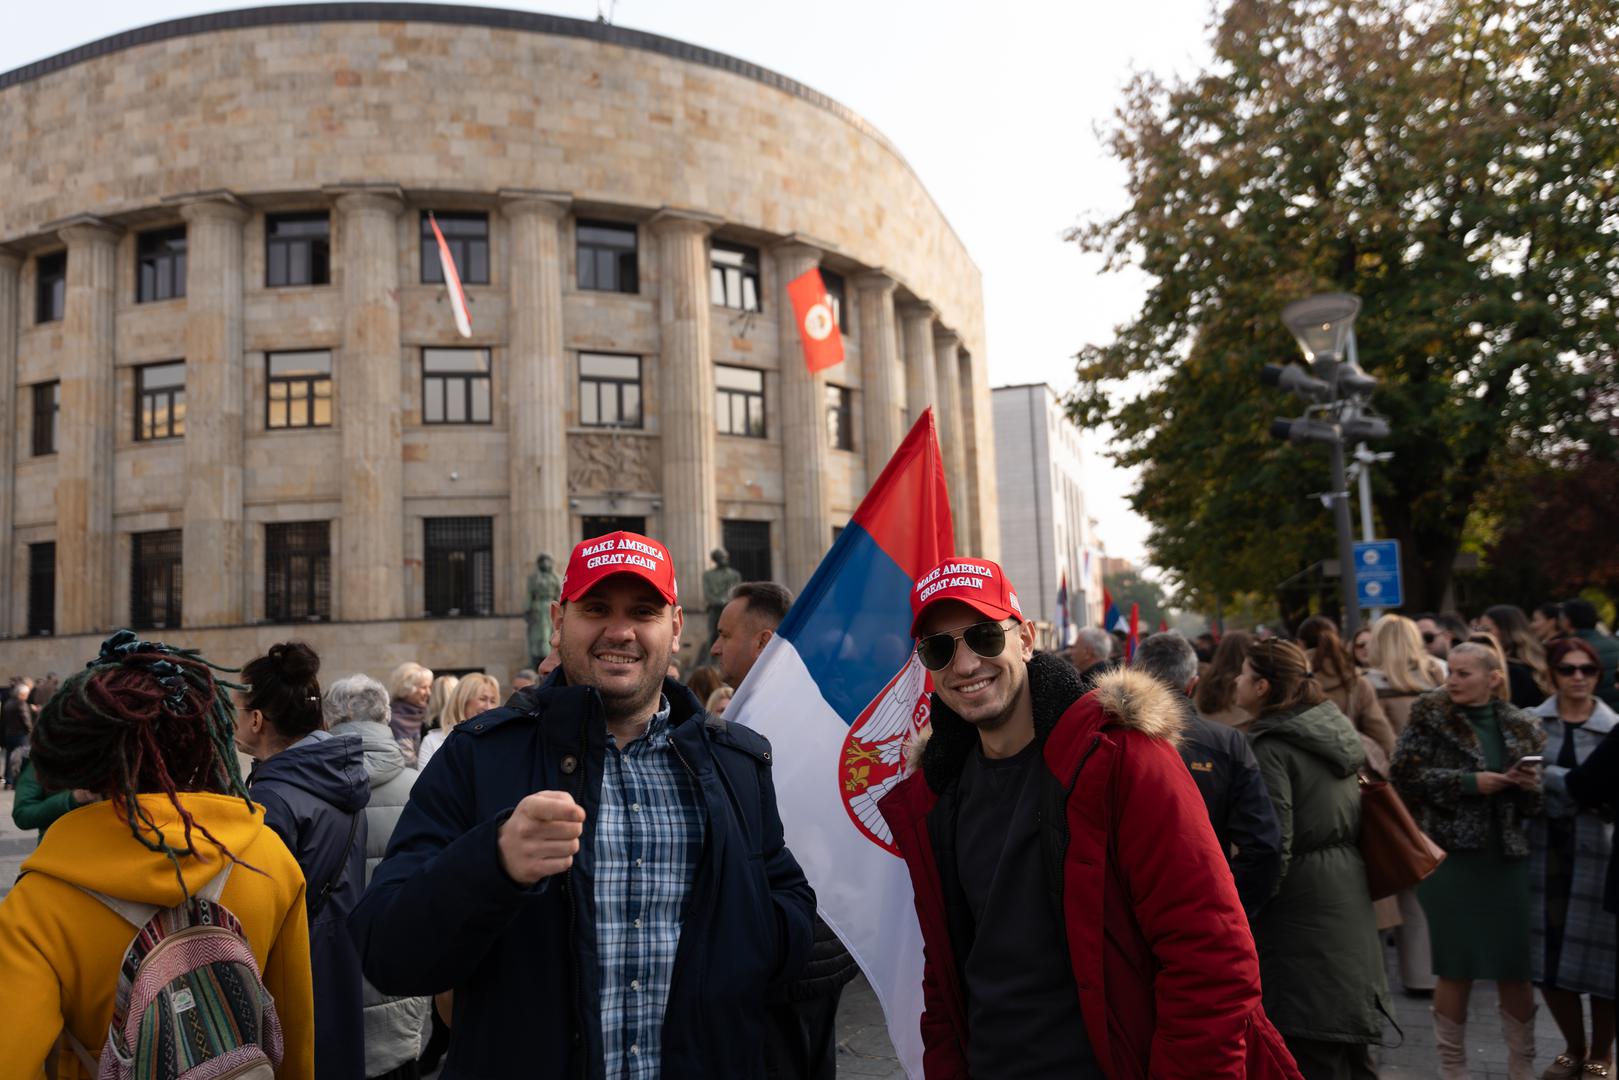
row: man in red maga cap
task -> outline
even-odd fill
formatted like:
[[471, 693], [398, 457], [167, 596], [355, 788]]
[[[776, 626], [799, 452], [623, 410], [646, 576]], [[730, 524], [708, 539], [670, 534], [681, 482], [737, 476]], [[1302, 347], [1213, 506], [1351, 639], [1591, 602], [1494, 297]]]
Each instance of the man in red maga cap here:
[[913, 749], [913, 772], [878, 804], [910, 869], [925, 950], [923, 1037], [928, 1080], [1004, 1077], [1099, 1078], [1299, 1078], [1293, 1059], [1263, 1011], [1256, 952], [1240, 902], [1198, 791], [1176, 750], [1182, 719], [1171, 692], [1143, 673], [1120, 669], [1103, 674], [1088, 695], [1076, 671], [1059, 657], [1034, 654], [1034, 633], [1003, 570], [988, 560], [951, 557], [916, 580], [911, 597], [917, 655], [932, 674], [931, 726]]
[[664, 544], [645, 536], [617, 531], [574, 548], [552, 613], [552, 644], [561, 666], [541, 683], [457, 727], [416, 783], [385, 858], [350, 922], [368, 979], [384, 993], [419, 994], [455, 989], [453, 1033], [445, 1076], [517, 1077], [578, 1075], [617, 1080], [763, 1078], [766, 986], [797, 973], [809, 951], [815, 897], [784, 841], [772, 780], [770, 744], [760, 735], [709, 716], [687, 688], [665, 674], [684, 625], [672, 563]]

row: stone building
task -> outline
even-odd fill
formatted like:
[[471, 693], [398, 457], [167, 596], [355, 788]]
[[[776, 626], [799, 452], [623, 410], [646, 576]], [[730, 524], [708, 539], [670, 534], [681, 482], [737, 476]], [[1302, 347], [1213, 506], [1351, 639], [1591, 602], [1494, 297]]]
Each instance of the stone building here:
[[[385, 3], [264, 8], [177, 20], [114, 36], [0, 76], [0, 415], [13, 417], [12, 438], [0, 441], [0, 671], [70, 670], [115, 626], [148, 626], [230, 663], [294, 634], [324, 652], [327, 671], [385, 671], [407, 657], [441, 670], [484, 668], [506, 679], [522, 661], [524, 581], [540, 551], [562, 560], [577, 539], [625, 525], [666, 540], [694, 615], [709, 550], [724, 543], [742, 571], [801, 587], [920, 409], [936, 405], [962, 549], [998, 554], [993, 453], [979, 271], [916, 175], [884, 136], [846, 108], [783, 76], [695, 46], [607, 25], [519, 12]], [[847, 361], [815, 376], [807, 374], [784, 286], [817, 265], [840, 309]], [[457, 336], [427, 214], [442, 226], [466, 283], [474, 335]]]
[[1004, 539], [1002, 562], [1031, 618], [1042, 623], [1042, 647], [1055, 647], [1062, 637], [1056, 626], [1058, 590], [1066, 575], [1070, 625], [1077, 627], [1100, 625], [1102, 614], [1102, 557], [1085, 506], [1085, 466], [1079, 430], [1068, 418], [1055, 391], [1045, 383], [995, 387], [992, 393], [1000, 524]]

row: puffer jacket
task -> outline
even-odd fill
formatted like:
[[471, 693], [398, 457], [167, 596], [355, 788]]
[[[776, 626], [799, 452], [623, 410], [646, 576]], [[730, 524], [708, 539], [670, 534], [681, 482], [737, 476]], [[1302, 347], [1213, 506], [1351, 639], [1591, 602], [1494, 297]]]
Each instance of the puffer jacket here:
[[1367, 759], [1359, 734], [1331, 700], [1312, 706], [1260, 716], [1251, 730], [1253, 748], [1275, 809], [1281, 834], [1281, 876], [1274, 895], [1251, 919], [1258, 951], [1266, 1011], [1284, 1036], [1329, 1042], [1374, 1043], [1381, 1038], [1381, 1015], [1391, 1009], [1377, 927], [1359, 846], [1360, 796], [1357, 774]]
[[[1422, 696], [1412, 706], [1410, 722], [1400, 737], [1391, 766], [1391, 781], [1423, 831], [1446, 851], [1484, 851], [1490, 844], [1492, 818], [1500, 825], [1503, 854], [1526, 858], [1530, 853], [1526, 820], [1542, 813], [1543, 794], [1515, 788], [1492, 795], [1480, 795], [1468, 778], [1488, 768], [1480, 742], [1467, 717], [1442, 689]], [[1539, 720], [1499, 700], [1493, 704], [1505, 747], [1503, 770], [1523, 756], [1541, 754], [1547, 741]]]
[[[381, 861], [419, 773], [408, 765], [406, 755], [386, 723], [351, 721], [331, 728], [333, 736], [353, 735], [361, 740], [370, 788], [370, 799], [366, 806], [365, 882], [368, 886], [373, 873]], [[400, 996], [383, 994], [366, 980], [363, 984], [365, 1064], [366, 1077], [382, 1076], [421, 1056], [421, 1036], [430, 1016], [431, 998], [423, 996]]]

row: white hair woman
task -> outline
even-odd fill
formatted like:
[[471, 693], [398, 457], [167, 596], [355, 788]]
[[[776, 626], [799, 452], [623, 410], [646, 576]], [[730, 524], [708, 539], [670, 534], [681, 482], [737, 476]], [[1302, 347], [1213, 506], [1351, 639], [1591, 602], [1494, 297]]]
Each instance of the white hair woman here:
[[404, 750], [410, 763], [415, 764], [423, 736], [427, 705], [433, 680], [432, 672], [418, 663], [408, 661], [395, 668], [389, 680], [390, 708], [390, 726], [396, 739]]
[[419, 755], [419, 768], [425, 770], [430, 760], [456, 726], [471, 718], [500, 705], [500, 684], [494, 677], [481, 673], [472, 673], [463, 677], [450, 695], [440, 719], [440, 727], [427, 734], [422, 743]]
[[[328, 686], [321, 705], [327, 726], [334, 736], [356, 735], [363, 745], [363, 763], [370, 785], [370, 798], [364, 810], [366, 819], [365, 884], [380, 863], [419, 773], [409, 765], [404, 751], [391, 732], [389, 692], [376, 680], [361, 673], [339, 679]], [[421, 1032], [428, 1019], [429, 999], [425, 997], [395, 997], [382, 994], [367, 982], [363, 985], [363, 1015], [366, 1077], [382, 1077], [417, 1061]]]

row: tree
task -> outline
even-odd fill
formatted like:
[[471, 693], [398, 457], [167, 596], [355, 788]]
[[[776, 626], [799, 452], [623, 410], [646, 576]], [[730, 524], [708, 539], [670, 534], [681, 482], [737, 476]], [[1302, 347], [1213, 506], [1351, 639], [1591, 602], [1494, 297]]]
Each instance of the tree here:
[[1076, 423], [1112, 426], [1120, 462], [1142, 467], [1134, 505], [1151, 523], [1150, 549], [1187, 604], [1206, 608], [1215, 596], [1262, 590], [1333, 552], [1330, 515], [1310, 494], [1328, 489], [1324, 451], [1278, 444], [1267, 437], [1268, 421], [1298, 404], [1257, 382], [1260, 366], [1298, 356], [1278, 314], [1288, 301], [1320, 291], [1343, 290], [1361, 295], [1360, 360], [1383, 382], [1373, 402], [1390, 420], [1392, 461], [1374, 472], [1381, 533], [1401, 540], [1409, 606], [1437, 607], [1446, 590], [1469, 516], [1504, 465], [1523, 456], [1578, 448], [1611, 459], [1598, 395], [1614, 384], [1619, 330], [1612, 303], [1619, 287], [1619, 72], [1611, 7], [1541, 0], [1332, 0], [1235, 0], [1215, 26], [1213, 67], [1185, 82], [1138, 75], [1117, 112], [1109, 148], [1127, 166], [1129, 205], [1119, 216], [1082, 225], [1072, 237], [1112, 269], [1138, 265], [1153, 281], [1142, 306], [1108, 344], [1083, 348], [1068, 408]]

